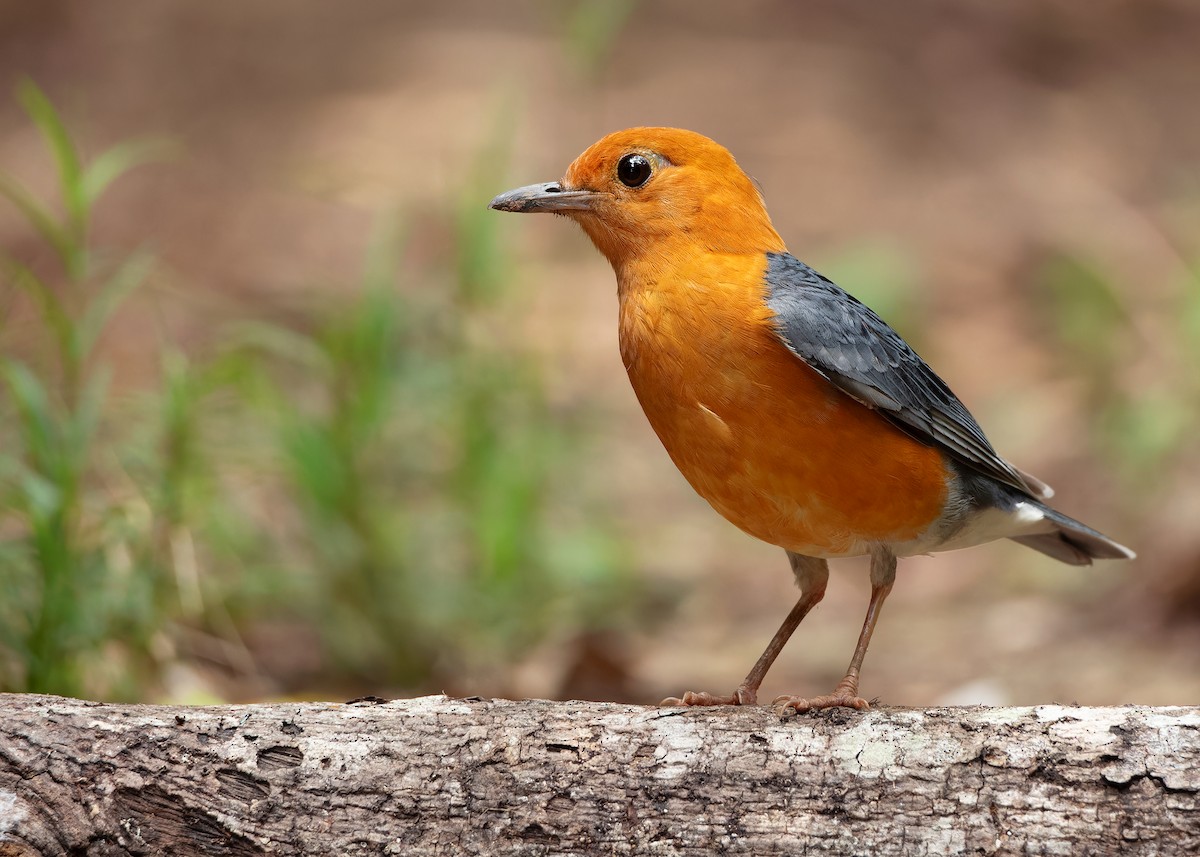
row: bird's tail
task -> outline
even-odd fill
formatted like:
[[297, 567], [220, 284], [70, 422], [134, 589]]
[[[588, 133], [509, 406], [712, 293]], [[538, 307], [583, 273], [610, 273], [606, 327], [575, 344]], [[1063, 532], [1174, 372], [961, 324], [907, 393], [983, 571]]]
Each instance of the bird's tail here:
[[1010, 537], [1013, 540], [1068, 564], [1077, 565], [1090, 565], [1093, 559], [1133, 559], [1136, 555], [1133, 551], [1086, 525], [1042, 504], [1036, 503], [1050, 528], [1047, 532]]

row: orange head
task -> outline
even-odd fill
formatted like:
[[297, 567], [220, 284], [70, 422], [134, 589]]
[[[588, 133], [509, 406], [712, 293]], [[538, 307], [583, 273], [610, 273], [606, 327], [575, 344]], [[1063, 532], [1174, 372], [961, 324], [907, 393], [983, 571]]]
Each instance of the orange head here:
[[785, 250], [784, 244], [772, 226], [758, 189], [726, 149], [705, 136], [681, 129], [645, 127], [611, 133], [587, 149], [569, 167], [561, 181], [518, 188], [496, 197], [489, 206], [502, 211], [559, 213], [577, 221], [618, 272], [632, 260], [690, 249], [713, 253], [746, 254]]

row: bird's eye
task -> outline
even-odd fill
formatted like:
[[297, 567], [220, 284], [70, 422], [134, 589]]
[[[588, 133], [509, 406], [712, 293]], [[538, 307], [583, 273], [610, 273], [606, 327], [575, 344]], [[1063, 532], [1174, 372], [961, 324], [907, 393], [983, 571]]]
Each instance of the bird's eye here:
[[624, 185], [631, 188], [637, 188], [643, 185], [650, 178], [652, 171], [651, 163], [645, 156], [638, 154], [627, 154], [620, 159], [617, 166], [617, 176]]

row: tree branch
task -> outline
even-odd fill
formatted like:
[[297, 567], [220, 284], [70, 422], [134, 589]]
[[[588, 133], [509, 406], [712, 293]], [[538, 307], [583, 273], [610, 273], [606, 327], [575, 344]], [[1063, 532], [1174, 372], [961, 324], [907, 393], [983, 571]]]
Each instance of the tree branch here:
[[211, 855], [506, 854], [527, 855], [896, 854], [1183, 854], [1200, 852], [1200, 708], [1081, 707], [884, 709], [779, 718], [769, 708], [684, 710], [593, 703], [426, 698], [385, 703], [181, 707], [109, 705], [43, 696], [0, 695], [0, 855]]

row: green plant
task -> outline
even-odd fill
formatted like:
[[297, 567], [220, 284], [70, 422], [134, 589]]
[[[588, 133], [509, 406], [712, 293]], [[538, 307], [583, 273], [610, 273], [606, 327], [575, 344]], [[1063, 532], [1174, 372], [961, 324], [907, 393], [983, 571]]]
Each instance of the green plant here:
[[580, 422], [552, 412], [534, 362], [524, 350], [513, 314], [519, 312], [497, 224], [479, 202], [500, 180], [494, 173], [507, 156], [501, 129], [469, 172], [467, 188], [448, 225], [455, 252], [417, 267], [404, 257], [404, 243], [394, 222], [385, 222], [371, 246], [361, 286], [298, 325], [260, 324], [240, 326], [241, 347], [257, 356], [265, 382], [256, 386], [265, 419], [275, 427], [282, 470], [300, 514], [288, 553], [290, 573], [307, 581], [309, 609], [342, 676], [413, 686], [443, 687], [461, 672], [493, 672], [550, 634], [607, 623], [637, 590], [629, 584], [616, 542], [586, 511], [571, 470], [584, 442]]
[[4, 541], [0, 554], [5, 599], [0, 604], [0, 642], [8, 656], [0, 664], [0, 680], [9, 687], [77, 695], [87, 686], [85, 676], [104, 643], [142, 624], [134, 601], [113, 591], [129, 578], [122, 511], [90, 485], [95, 463], [95, 441], [106, 408], [109, 373], [92, 360], [97, 341], [122, 301], [145, 280], [152, 261], [144, 251], [114, 260], [90, 246], [89, 235], [95, 206], [110, 182], [157, 151], [152, 144], [121, 144], [86, 162], [82, 160], [53, 105], [32, 82], [23, 81], [17, 95], [54, 157], [64, 210], [58, 216], [10, 175], [0, 173], [0, 193], [17, 207], [54, 252], [62, 275], [53, 279], [6, 253], [0, 259], [6, 290], [19, 292], [35, 306], [40, 322], [40, 352], [25, 358], [6, 353], [0, 359], [4, 395], [4, 437], [0, 463]]
[[146, 252], [121, 257], [90, 246], [89, 235], [100, 193], [124, 171], [157, 151], [152, 145], [123, 144], [90, 161], [82, 160], [48, 99], [30, 83], [22, 85], [21, 98], [55, 155], [64, 202], [61, 216], [5, 174], [0, 189], [53, 249], [59, 271], [44, 271], [5, 255], [2, 280], [11, 309], [39, 314], [36, 334], [14, 324], [5, 331], [0, 376], [0, 684], [6, 688], [92, 696], [144, 697], [168, 663], [194, 661], [200, 648], [245, 677], [259, 670], [242, 638], [275, 621], [295, 637], [305, 625], [318, 629], [324, 657], [304, 682], [440, 689], [464, 672], [494, 677], [532, 645], [621, 620], [638, 594], [599, 509], [580, 493], [577, 464], [585, 450], [587, 415], [554, 409], [522, 337], [520, 298], [504, 255], [503, 224], [480, 204], [500, 181], [512, 130], [501, 124], [470, 171], [459, 205], [422, 221], [450, 251], [411, 259], [395, 219], [385, 221], [371, 247], [360, 286], [281, 320], [227, 324], [226, 345], [204, 359], [165, 345], [159, 357], [161, 384], [115, 398], [95, 348], [121, 303], [147, 277], [152, 261]]
[[925, 333], [920, 322], [923, 316], [920, 290], [913, 269], [912, 259], [899, 247], [885, 240], [878, 239], [857, 242], [844, 248], [817, 266], [820, 271], [875, 311], [920, 351]]
[[[613, 45], [637, 6], [636, 0], [578, 0], [571, 6], [566, 8], [563, 27], [563, 43], [565, 51], [584, 75], [594, 76], [607, 58]], [[556, 12], [561, 10], [556, 4]]]
[[[1200, 358], [1196, 332], [1200, 327], [1200, 277], [1194, 267], [1182, 273], [1179, 281], [1162, 290], [1165, 312], [1154, 321], [1155, 330], [1135, 327], [1124, 298], [1112, 277], [1096, 262], [1062, 253], [1049, 261], [1042, 274], [1056, 333], [1075, 374], [1083, 378], [1094, 441], [1125, 477], [1129, 488], [1136, 491], [1158, 483], [1146, 474], [1165, 475], [1193, 451], [1200, 412], [1200, 376], [1193, 370]], [[1139, 362], [1149, 381], [1135, 385], [1130, 382], [1129, 368]]]

